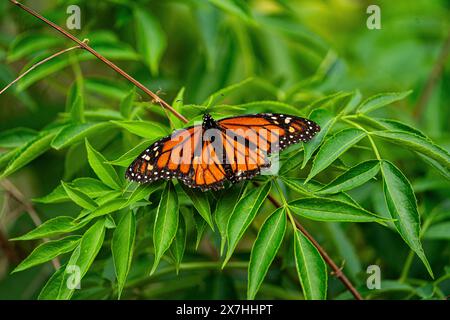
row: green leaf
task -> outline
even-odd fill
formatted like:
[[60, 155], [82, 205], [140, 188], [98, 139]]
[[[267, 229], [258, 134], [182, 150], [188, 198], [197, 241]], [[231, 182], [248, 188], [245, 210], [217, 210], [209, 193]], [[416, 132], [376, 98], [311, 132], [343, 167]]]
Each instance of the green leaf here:
[[158, 76], [159, 63], [167, 45], [166, 36], [157, 19], [149, 13], [149, 11], [138, 7], [134, 10], [135, 32], [138, 51], [141, 55], [149, 68], [153, 76]]
[[267, 273], [269, 268], [277, 253], [281, 245], [285, 233], [287, 220], [286, 216], [286, 212], [284, 208], [277, 208], [266, 220], [263, 224], [260, 230], [252, 248], [248, 270], [248, 282], [247, 299], [254, 299], [257, 292]]
[[49, 34], [45, 34], [41, 32], [32, 32], [27, 32], [18, 34], [14, 39], [10, 46], [7, 58], [7, 62], [11, 63], [34, 53], [41, 50], [47, 50], [62, 44], [63, 40], [56, 38]]
[[221, 236], [221, 242], [220, 255], [222, 255], [227, 239], [227, 228], [230, 217], [233, 212], [243, 190], [243, 185], [240, 189], [239, 187], [232, 188], [221, 193], [217, 201], [215, 210], [214, 215], [215, 221], [219, 232]]
[[98, 207], [97, 206], [96, 202], [93, 200], [87, 195], [81, 191], [74, 188], [70, 186], [62, 181], [61, 183], [66, 193], [73, 202], [74, 202], [81, 207], [90, 210], [94, 210]]
[[371, 133], [388, 141], [402, 146], [412, 150], [420, 153], [428, 157], [433, 159], [446, 168], [450, 170], [450, 157], [449, 153], [445, 150], [436, 145], [428, 139], [412, 133], [400, 131], [375, 131]]
[[100, 123], [92, 123], [72, 124], [68, 125], [61, 130], [55, 137], [52, 141], [51, 144], [52, 147], [58, 150], [67, 147], [76, 143], [87, 137], [94, 136], [108, 129], [112, 126], [109, 122], [102, 122]]
[[[305, 183], [305, 179], [295, 178], [282, 177], [282, 181], [290, 188], [295, 191], [307, 197], [318, 197], [317, 192], [324, 187], [324, 185], [314, 180], [310, 180], [309, 182]], [[328, 198], [348, 203], [355, 206], [359, 206], [348, 194], [341, 192], [342, 193], [331, 194], [327, 195], [327, 199]]]
[[118, 82], [113, 79], [104, 77], [90, 77], [85, 79], [85, 83], [86, 91], [95, 95], [99, 95], [110, 98], [120, 100], [124, 98], [127, 94], [129, 90], [129, 86], [122, 82]]
[[123, 215], [114, 231], [111, 246], [112, 253], [118, 285], [118, 295], [119, 300], [123, 289], [130, 269], [133, 255], [133, 250], [135, 241], [136, 229], [136, 221], [134, 212], [130, 211]]
[[195, 250], [198, 250], [198, 248], [203, 238], [204, 233], [207, 225], [207, 223], [200, 215], [194, 214], [193, 213], [193, 217], [195, 225], [196, 233], [196, 237]]
[[313, 177], [329, 166], [331, 164], [340, 156], [351, 147], [362, 139], [366, 134], [362, 130], [350, 128], [340, 131], [333, 136], [328, 138], [323, 144], [319, 150], [314, 160], [312, 168], [306, 180], [309, 181]]
[[[303, 157], [303, 150], [299, 149], [301, 150], [294, 151], [286, 158], [282, 160], [282, 164], [279, 170], [278, 175], [278, 176], [283, 177], [289, 176], [290, 173], [294, 170], [298, 170], [302, 163], [304, 158]], [[294, 175], [295, 173], [297, 171], [294, 171]]]
[[[312, 98], [316, 98], [307, 107], [308, 109], [313, 110], [317, 108], [324, 108], [329, 109], [333, 111], [338, 111], [340, 108], [344, 107], [342, 102], [347, 101], [349, 96], [351, 95], [350, 93], [341, 91], [339, 91], [325, 96], [319, 95], [312, 95]], [[291, 92], [295, 87], [294, 85], [290, 90]]]
[[147, 197], [161, 187], [163, 183], [162, 181], [158, 181], [150, 184], [139, 184], [137, 187], [128, 198], [128, 199], [125, 205], [126, 206], [130, 205], [143, 199]]
[[[78, 96], [83, 92], [84, 92], [84, 79], [78, 76], [78, 71], [76, 71], [77, 73], [77, 77], [76, 81], [73, 82], [71, 86], [70, 86], [66, 96], [65, 107], [65, 111], [69, 112], [68, 116], [70, 117], [70, 112], [73, 105]], [[75, 69], [79, 69], [76, 66]]]
[[181, 215], [175, 238], [174, 238], [170, 248], [170, 253], [172, 254], [175, 264], [177, 274], [178, 274], [180, 265], [182, 261], [183, 258], [186, 245], [187, 232], [186, 231], [186, 223], [184, 218], [183, 215]]
[[119, 120], [123, 120], [123, 118], [119, 111], [113, 110], [112, 109], [98, 108], [99, 109], [91, 110], [86, 110], [84, 113], [86, 118], [90, 120], [91, 121], [102, 121]]
[[353, 222], [372, 222], [376, 221], [379, 222], [384, 220], [384, 218], [373, 214], [359, 207], [354, 206], [346, 202], [325, 198], [302, 198], [289, 202], [289, 206], [292, 210], [295, 213], [306, 218], [319, 221], [330, 221]]
[[57, 299], [61, 286], [64, 280], [65, 272], [65, 266], [63, 266], [56, 270], [55, 272], [50, 278], [45, 285], [41, 291], [38, 297], [38, 300], [53, 300]]
[[19, 237], [14, 238], [11, 240], [30, 240], [54, 236], [62, 233], [66, 233], [74, 231], [84, 226], [85, 224], [75, 223], [73, 217], [63, 216], [58, 216], [58, 217], [48, 220], [26, 234]]
[[409, 125], [394, 119], [384, 119], [380, 118], [364, 117], [364, 119], [370, 119], [369, 122], [373, 125], [375, 122], [380, 128], [381, 129], [387, 129], [390, 131], [403, 131], [418, 135], [427, 138], [424, 133], [417, 129], [412, 127]]
[[[108, 39], [103, 39], [99, 36], [100, 32], [91, 32], [89, 35], [89, 39], [91, 43], [95, 43], [95, 47], [96, 51], [108, 59], [115, 60], [129, 60], [136, 61], [139, 57], [135, 51], [127, 44], [117, 40], [117, 37]], [[71, 65], [74, 62], [70, 55], [61, 55], [48, 61], [28, 74], [19, 81], [17, 88], [18, 91], [22, 91], [39, 80], [48, 78], [52, 74], [57, 72]], [[33, 51], [34, 58], [29, 60], [29, 61], [23, 68], [23, 70], [27, 70], [33, 65], [49, 56], [49, 52], [41, 52], [37, 53]], [[79, 50], [76, 54], [77, 61], [87, 61], [97, 59], [91, 53]]]
[[442, 164], [435, 160], [429, 157], [419, 153], [416, 154], [425, 162], [436, 169], [440, 174], [448, 180], [450, 180], [450, 170], [443, 166]]
[[71, 120], [76, 123], [82, 123], [85, 121], [84, 114], [84, 100], [83, 96], [81, 92], [78, 92], [76, 95], [75, 100], [74, 100], [70, 110]]
[[199, 191], [195, 191], [183, 184], [181, 184], [183, 190], [188, 197], [189, 197], [193, 204], [196, 209], [205, 220], [211, 228], [214, 231], [214, 227], [211, 215], [211, 211], [209, 202], [207, 194], [203, 192]]
[[8, 164], [10, 160], [16, 156], [18, 154], [19, 148], [18, 148], [2, 153], [0, 153], [0, 170], [1, 170]]
[[152, 274], [156, 269], [163, 254], [170, 246], [177, 232], [179, 217], [179, 211], [178, 198], [175, 190], [173, 184], [169, 181], [166, 185], [161, 197], [156, 216], [153, 234], [153, 239], [155, 251], [155, 258], [151, 273]]
[[[356, 281], [363, 270], [362, 262], [360, 256], [360, 250], [359, 243], [354, 242], [353, 233], [346, 231], [348, 230], [343, 223], [326, 223], [324, 226], [327, 232], [327, 240], [334, 244], [335, 250], [333, 255], [339, 256], [342, 261], [345, 261], [345, 272], [348, 277], [352, 280]], [[351, 227], [349, 224], [348, 226], [351, 231]]]
[[209, 0], [209, 2], [213, 4], [219, 8], [244, 20], [248, 22], [253, 20], [250, 9], [245, 1], [241, 0]]
[[339, 176], [327, 185], [317, 192], [317, 194], [337, 193], [353, 189], [365, 183], [370, 180], [376, 176], [380, 169], [380, 164], [378, 160], [368, 160], [357, 165], [351, 168]]
[[389, 212], [392, 218], [396, 219], [394, 223], [399, 233], [411, 249], [417, 254], [424, 264], [433, 278], [433, 274], [422, 247], [420, 240], [420, 218], [417, 206], [417, 201], [411, 185], [407, 179], [398, 168], [384, 159], [381, 164], [381, 170], [384, 182], [383, 187], [385, 198]]
[[57, 131], [58, 130], [52, 129], [54, 130], [44, 130], [38, 135], [27, 143], [18, 149], [13, 158], [9, 162], [4, 171], [0, 176], [0, 177], [5, 177], [13, 173], [26, 165], [44, 153], [50, 148], [50, 144]]
[[[70, 65], [71, 61], [70, 57], [66, 55], [62, 55], [53, 58], [47, 61], [31, 72], [27, 74], [21, 78], [17, 85], [17, 91], [22, 92], [33, 84], [40, 80], [45, 79], [54, 73]], [[48, 54], [41, 53], [33, 59], [29, 60], [27, 64], [23, 68], [24, 72], [40, 61], [48, 57]]]
[[105, 217], [105, 228], [108, 229], [115, 229], [117, 226], [115, 222], [115, 221], [112, 216], [109, 215]]
[[210, 95], [208, 99], [204, 101], [202, 105], [207, 105], [205, 106], [209, 107], [216, 104], [232, 93], [238, 90], [243, 88], [248, 85], [255, 80], [253, 79], [255, 78], [248, 78], [238, 83], [231, 85], [220, 90]]
[[85, 141], [89, 164], [101, 181], [103, 181], [105, 184], [114, 189], [120, 189], [121, 184], [118, 176], [112, 165], [108, 164], [105, 158], [89, 144], [88, 140]]
[[335, 119], [330, 111], [326, 109], [316, 109], [311, 112], [308, 118], [320, 125], [321, 130], [309, 141], [307, 143], [303, 143], [304, 149], [304, 155], [303, 162], [301, 168], [302, 169], [304, 168], [314, 152], [321, 145], [330, 129], [333, 125], [335, 123]]
[[133, 86], [133, 87], [123, 99], [121, 100], [120, 105], [120, 112], [122, 116], [126, 119], [129, 119], [132, 113], [133, 104], [136, 96], [136, 87]]
[[362, 103], [358, 109], [358, 112], [367, 113], [390, 104], [399, 100], [401, 100], [408, 96], [413, 91], [411, 90], [402, 92], [385, 93], [379, 94], [374, 96], [367, 99]]
[[[177, 111], [180, 113], [182, 108], [184, 104], [184, 97], [185, 87], [182, 87], [177, 94], [172, 103], [172, 107]], [[169, 112], [169, 116], [172, 130], [173, 129], [178, 129], [183, 127], [184, 123], [173, 114]]]
[[321, 300], [326, 299], [327, 291], [327, 270], [325, 262], [316, 248], [300, 231], [296, 230], [294, 233], [294, 254], [296, 267], [303, 291], [306, 300]]
[[450, 221], [445, 221], [447, 222], [438, 223], [434, 225], [433, 225], [427, 229], [424, 235], [424, 238], [428, 240], [450, 240], [450, 231], [449, 233], [450, 227]]
[[222, 267], [223, 268], [231, 257], [237, 244], [250, 224], [252, 222], [270, 191], [271, 187], [271, 183], [266, 183], [266, 184], [252, 190], [241, 197], [241, 198], [234, 208], [228, 223], [227, 230], [227, 240], [228, 238], [227, 247], [227, 253], [224, 261]]
[[0, 148], [16, 148], [22, 146], [30, 141], [37, 136], [38, 132], [31, 129], [18, 127], [20, 128], [16, 128], [0, 132]]
[[310, 197], [314, 197], [316, 192], [321, 189], [322, 184], [319, 183], [313, 180], [309, 181], [310, 182], [305, 182], [305, 179], [298, 178], [282, 177], [282, 181], [291, 189], [303, 195]]
[[220, 49], [218, 48], [217, 44], [219, 40], [219, 28], [220, 22], [218, 18], [219, 14], [218, 10], [210, 5], [199, 5], [196, 9], [193, 15], [198, 23], [198, 29], [205, 53], [206, 63], [207, 70], [210, 72], [214, 71], [218, 65], [217, 63], [218, 53]]
[[[430, 141], [426, 135], [418, 129], [414, 128], [409, 125], [404, 123], [397, 120], [387, 119], [373, 118], [362, 115], [357, 119], [377, 129], [393, 131], [402, 131], [427, 139], [427, 145]], [[417, 155], [424, 161], [434, 168], [442, 175], [447, 179], [450, 180], [450, 169], [446, 168], [446, 164], [442, 165], [442, 162], [437, 161], [422, 153], [416, 152]], [[400, 141], [396, 143], [400, 143]], [[438, 148], [438, 146], [434, 146]], [[446, 151], [443, 152], [447, 153]]]
[[292, 105], [283, 102], [267, 100], [263, 100], [261, 101], [254, 101], [236, 105], [216, 105], [209, 108], [209, 110], [213, 110], [222, 111], [226, 110], [235, 111], [244, 111], [251, 110], [253, 112], [257, 111], [258, 113], [263, 112], [271, 112], [276, 109], [278, 113], [290, 114], [303, 116], [302, 110]]
[[115, 160], [107, 162], [111, 164], [119, 166], [128, 167], [134, 159], [136, 159], [143, 151], [144, 150], [149, 146], [156, 140], [144, 140], [136, 146], [128, 151], [124, 154]]
[[[58, 295], [56, 299], [61, 300], [67, 300], [71, 298], [74, 292], [76, 285], [81, 283], [70, 283], [75, 286], [68, 286], [69, 282], [79, 280], [80, 282], [89, 269], [102, 246], [105, 234], [105, 221], [101, 218], [85, 232], [81, 239], [79, 244], [73, 252], [66, 266], [64, 276]], [[78, 278], [72, 276], [76, 273], [80, 277]]]
[[98, 217], [117, 211], [125, 207], [128, 203], [128, 199], [122, 198], [117, 198], [118, 194], [112, 194], [112, 199], [107, 199], [104, 203], [100, 203], [98, 207], [94, 210], [89, 213], [82, 212], [78, 218], [77, 216], [77, 220], [82, 222], [86, 222]]
[[21, 262], [13, 271], [13, 273], [21, 271], [43, 263], [51, 260], [62, 254], [72, 251], [78, 244], [81, 237], [79, 236], [69, 236], [59, 240], [49, 241], [42, 244], [35, 248], [28, 257]]
[[113, 190], [100, 197], [95, 200], [98, 205], [101, 206], [102, 206], [109, 203], [113, 200], [120, 198], [121, 203], [122, 202], [126, 202], [128, 200], [123, 197], [123, 192], [120, 190]]
[[147, 121], [111, 121], [115, 124], [138, 136], [143, 137], [149, 139], [156, 139], [169, 134], [166, 128], [155, 122]]
[[[112, 189], [107, 186], [102, 182], [96, 179], [88, 177], [84, 177], [82, 178], [78, 178], [67, 184], [85, 193], [89, 198], [95, 198], [100, 197], [112, 191]], [[64, 189], [62, 185], [58, 185], [51, 193], [43, 197], [33, 199], [34, 202], [43, 203], [55, 203], [67, 201], [71, 200]]]
[[341, 112], [342, 115], [353, 113], [354, 111], [358, 106], [362, 98], [361, 92], [359, 90], [355, 90], [351, 96], [350, 99], [346, 105]]

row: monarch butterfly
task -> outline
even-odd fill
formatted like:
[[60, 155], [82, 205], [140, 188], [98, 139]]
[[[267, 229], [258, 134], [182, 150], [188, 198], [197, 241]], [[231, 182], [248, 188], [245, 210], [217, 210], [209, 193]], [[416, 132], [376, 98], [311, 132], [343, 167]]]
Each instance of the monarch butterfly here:
[[284, 149], [292, 144], [309, 141], [320, 129], [319, 125], [308, 119], [295, 116], [271, 113], [264, 113], [251, 115], [242, 115], [223, 119], [216, 121], [209, 114], [205, 114], [201, 124], [175, 131], [172, 135], [163, 138], [155, 142], [142, 152], [131, 164], [126, 171], [126, 178], [141, 183], [147, 183], [162, 179], [168, 180], [174, 178], [178, 179], [190, 188], [198, 188], [204, 191], [222, 189], [226, 181], [233, 183], [252, 178], [259, 173], [262, 168], [270, 167], [269, 156]]

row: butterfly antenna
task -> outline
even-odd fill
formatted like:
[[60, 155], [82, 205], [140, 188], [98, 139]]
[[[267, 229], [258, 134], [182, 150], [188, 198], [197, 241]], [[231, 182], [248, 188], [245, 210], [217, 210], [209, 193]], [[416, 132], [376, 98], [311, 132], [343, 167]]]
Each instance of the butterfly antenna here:
[[[168, 119], [171, 127], [175, 129], [175, 126], [167, 110], [162, 103], [162, 101], [158, 99], [159, 100], [153, 99], [152, 102], [154, 104], [158, 103], [162, 108], [163, 109], [167, 119]], [[166, 93], [161, 89], [163, 88], [159, 88], [156, 93], [158, 96], [162, 95], [166, 95]]]

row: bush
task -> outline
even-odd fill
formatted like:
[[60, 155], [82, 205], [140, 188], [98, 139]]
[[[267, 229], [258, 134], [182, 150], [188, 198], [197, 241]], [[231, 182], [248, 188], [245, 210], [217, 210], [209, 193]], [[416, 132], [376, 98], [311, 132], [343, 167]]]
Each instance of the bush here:
[[[322, 8], [313, 1], [210, 1], [119, 1], [96, 3], [80, 0], [83, 28], [73, 33], [152, 90], [192, 123], [208, 112], [216, 118], [247, 113], [278, 112], [306, 117], [320, 124], [321, 132], [307, 143], [295, 145], [281, 153], [279, 174], [245, 181], [221, 191], [200, 192], [183, 187], [177, 180], [140, 185], [124, 180], [125, 168], [152, 142], [187, 124], [165, 109], [157, 99], [150, 99], [84, 49], [73, 49], [43, 63], [20, 79], [1, 99], [0, 162], [4, 226], [2, 240], [4, 270], [0, 276], [0, 297], [52, 299], [182, 298], [350, 299], [356, 290], [365, 298], [442, 299], [450, 293], [449, 236], [449, 196], [448, 109], [449, 93], [444, 89], [450, 75], [442, 46], [446, 21], [434, 20], [445, 6], [422, 1], [414, 4], [387, 3], [382, 30], [367, 30], [365, 8], [360, 4]], [[0, 40], [1, 80], [6, 86], [19, 71], [19, 62], [25, 63], [22, 72], [56, 52], [73, 45], [42, 22], [6, 3], [0, 14], [17, 28]], [[38, 9], [59, 25], [65, 25], [67, 3], [61, 0]], [[382, 281], [376, 291], [370, 288], [373, 265], [380, 267]], [[406, 31], [397, 25], [399, 17], [411, 28]], [[345, 276], [334, 277], [338, 271], [341, 265]], [[342, 285], [343, 277], [354, 285]], [[37, 225], [33, 227], [26, 211]], [[320, 25], [325, 15], [330, 19]], [[422, 23], [413, 22], [417, 15]], [[81, 290], [76, 286], [81, 277]]]

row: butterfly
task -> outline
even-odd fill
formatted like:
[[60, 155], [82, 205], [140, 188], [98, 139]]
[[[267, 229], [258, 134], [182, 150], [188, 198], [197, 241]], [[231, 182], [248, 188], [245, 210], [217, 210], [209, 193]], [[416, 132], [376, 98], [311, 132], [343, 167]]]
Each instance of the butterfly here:
[[202, 123], [187, 128], [174, 131], [171, 135], [156, 141], [143, 151], [128, 167], [125, 174], [127, 179], [141, 183], [148, 183], [162, 179], [167, 180], [176, 178], [189, 187], [199, 189], [203, 191], [222, 189], [227, 181], [233, 183], [252, 178], [260, 173], [261, 169], [271, 167], [270, 156], [296, 143], [309, 141], [320, 129], [319, 125], [311, 120], [295, 116], [272, 113], [260, 113], [262, 114], [242, 115], [216, 120], [208, 114], [204, 114]]

